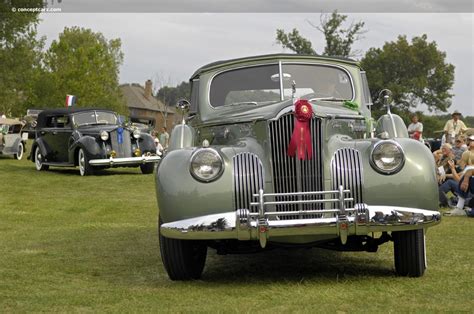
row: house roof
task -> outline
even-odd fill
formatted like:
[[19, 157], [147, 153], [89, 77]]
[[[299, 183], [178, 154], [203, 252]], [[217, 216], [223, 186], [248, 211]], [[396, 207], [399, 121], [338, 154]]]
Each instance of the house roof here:
[[174, 106], [172, 109], [171, 107], [165, 108], [165, 105], [154, 97], [146, 98], [145, 95], [145, 88], [138, 84], [135, 83], [131, 84], [127, 84], [119, 85], [125, 99], [126, 103], [129, 108], [135, 108], [148, 110], [153, 111], [159, 111], [164, 112], [165, 110], [169, 113], [175, 113]]

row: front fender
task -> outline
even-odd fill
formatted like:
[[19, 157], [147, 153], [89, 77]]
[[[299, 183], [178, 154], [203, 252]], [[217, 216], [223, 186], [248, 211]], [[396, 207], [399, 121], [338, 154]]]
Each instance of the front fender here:
[[213, 182], [205, 183], [196, 180], [190, 173], [190, 159], [192, 154], [196, 148], [184, 148], [169, 152], [160, 162], [155, 175], [156, 189], [159, 211], [163, 222], [168, 222], [227, 211], [232, 210], [232, 168], [230, 162], [234, 151], [230, 148], [216, 148], [220, 153], [224, 161], [224, 170], [220, 178]]
[[149, 152], [152, 153], [156, 153], [156, 146], [152, 137], [151, 136], [151, 135], [145, 133], [141, 133], [141, 136], [139, 140], [139, 145], [142, 152], [145, 153]]
[[104, 149], [97, 141], [94, 137], [90, 136], [82, 136], [71, 144], [69, 148], [69, 153], [68, 151], [70, 161], [74, 161], [75, 164], [77, 164], [77, 152], [79, 148], [83, 148], [84, 152], [88, 159], [99, 159], [106, 158], [106, 154]]
[[363, 179], [363, 186], [362, 192], [364, 196], [364, 202], [368, 204], [398, 206], [434, 210], [438, 208], [438, 187], [436, 177], [434, 160], [432, 154], [426, 146], [419, 142], [411, 139], [403, 138], [398, 138], [394, 140], [401, 145], [405, 155], [405, 162], [403, 167], [398, 173], [390, 175], [381, 174], [374, 170], [369, 161], [371, 157], [371, 151], [373, 146], [378, 140], [356, 142], [356, 148], [362, 153]]

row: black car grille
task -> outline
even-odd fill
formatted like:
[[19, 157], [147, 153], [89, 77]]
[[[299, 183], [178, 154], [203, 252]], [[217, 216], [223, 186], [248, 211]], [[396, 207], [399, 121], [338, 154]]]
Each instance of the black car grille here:
[[[269, 125], [273, 176], [273, 185], [275, 193], [305, 192], [314, 191], [323, 191], [322, 135], [321, 120], [316, 118], [311, 120], [310, 125], [310, 129], [312, 141], [312, 159], [301, 160], [296, 157], [288, 157], [287, 152], [288, 147], [294, 128], [294, 115], [287, 114], [275, 121], [271, 121]], [[288, 204], [276, 205], [275, 211], [290, 211], [323, 209], [323, 203], [315, 204]], [[319, 217], [317, 215], [296, 215], [283, 217], [280, 219], [313, 218]], [[320, 199], [321, 195], [315, 196], [300, 196], [300, 200]], [[296, 196], [291, 199], [287, 197], [279, 199], [277, 196], [276, 201], [299, 200]]]
[[124, 129], [122, 133], [122, 140], [120, 144], [119, 141], [119, 135], [117, 131], [117, 130], [112, 131], [110, 132], [110, 136], [112, 148], [116, 153], [116, 157], [120, 158], [127, 157], [132, 157], [131, 140], [130, 132]]

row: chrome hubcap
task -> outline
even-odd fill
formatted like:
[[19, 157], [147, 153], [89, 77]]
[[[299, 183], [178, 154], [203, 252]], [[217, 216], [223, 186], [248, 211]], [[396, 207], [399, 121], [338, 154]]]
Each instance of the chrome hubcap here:
[[78, 156], [79, 163], [79, 167], [81, 175], [85, 174], [84, 173], [85, 162], [84, 155], [82, 150], [79, 150], [79, 158]]
[[41, 158], [42, 158], [39, 148], [36, 149], [36, 154], [35, 161], [37, 169], [40, 170], [40, 169], [42, 165]]
[[22, 159], [23, 151], [23, 146], [24, 145], [20, 144], [18, 150], [17, 159], [20, 160]]

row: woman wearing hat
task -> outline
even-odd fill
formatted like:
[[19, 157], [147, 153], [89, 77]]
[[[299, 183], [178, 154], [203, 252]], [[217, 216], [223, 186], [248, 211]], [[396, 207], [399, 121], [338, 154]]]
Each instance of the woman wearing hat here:
[[456, 137], [467, 130], [467, 128], [463, 121], [460, 120], [461, 115], [458, 111], [454, 111], [452, 114], [452, 119], [448, 120], [445, 125], [444, 130], [446, 137], [446, 142], [454, 145], [454, 141]]

